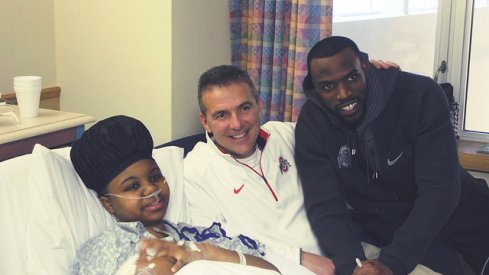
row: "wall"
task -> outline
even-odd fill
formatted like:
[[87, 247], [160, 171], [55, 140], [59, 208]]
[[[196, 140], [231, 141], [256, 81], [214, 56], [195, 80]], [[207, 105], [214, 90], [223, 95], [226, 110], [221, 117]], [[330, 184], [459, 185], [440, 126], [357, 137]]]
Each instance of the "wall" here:
[[19, 75], [39, 75], [43, 77], [43, 86], [47, 87], [56, 85], [55, 56], [55, 46], [53, 6], [53, 0], [38, 0], [34, 1], [24, 0], [2, 0], [0, 3], [0, 93], [4, 94], [13, 92], [12, 77]]
[[61, 110], [84, 113], [94, 116], [98, 120], [117, 114], [124, 114], [138, 118], [145, 123], [154, 137], [155, 144], [171, 139], [171, 94], [172, 90], [171, 73], [171, 1], [157, 0], [147, 0], [143, 2], [131, 1], [106, 0], [102, 1], [96, 0], [73, 1], [55, 0], [55, 26], [57, 82], [62, 87], [61, 100]]
[[173, 60], [172, 69], [172, 78], [173, 88], [172, 101], [173, 105], [172, 114], [174, 121], [172, 127], [173, 139], [193, 133], [204, 131], [198, 119], [199, 109], [197, 99], [197, 89], [198, 79], [203, 72], [213, 66], [224, 64], [230, 64], [231, 57], [230, 48], [230, 37], [228, 0], [209, 1], [179, 0], [173, 2], [172, 13], [172, 56]]
[[201, 73], [213, 65], [230, 63], [228, 4], [226, 0], [203, 1], [185, 0], [172, 1], [164, 0], [129, 1], [107, 0], [64, 1], [60, 0], [1, 0], [0, 8], [0, 93], [12, 93], [12, 77], [16, 75], [34, 74], [43, 76], [43, 87], [61, 86], [61, 110], [88, 114], [100, 120], [112, 115], [125, 114], [141, 119], [153, 134], [156, 145], [186, 135], [203, 131], [198, 119], [197, 80]]
[[211, 2], [190, 0], [169, 1], [165, 0], [149, 0], [142, 2], [125, 1], [123, 6], [118, 0], [96, 0], [78, 1], [74, 3], [61, 0], [55, 0], [56, 32], [56, 61], [58, 83], [63, 89], [61, 101], [63, 110], [86, 113], [100, 119], [117, 114], [125, 114], [137, 117], [145, 123], [153, 135], [156, 145], [180, 137], [203, 131], [198, 119], [198, 107], [196, 95], [198, 77], [207, 68], [216, 64], [228, 63], [230, 59], [228, 6], [226, 0], [220, 0]]

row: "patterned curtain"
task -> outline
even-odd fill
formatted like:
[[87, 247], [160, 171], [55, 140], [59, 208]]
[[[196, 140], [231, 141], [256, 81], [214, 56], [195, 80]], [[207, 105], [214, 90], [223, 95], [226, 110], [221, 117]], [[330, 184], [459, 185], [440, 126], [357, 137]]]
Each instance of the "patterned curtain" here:
[[270, 120], [287, 121], [296, 121], [299, 112], [305, 99], [302, 90], [302, 81], [307, 72], [307, 54], [310, 48], [319, 40], [331, 35], [332, 23], [332, 8], [333, 0], [229, 0], [231, 32], [231, 44], [232, 64], [246, 70], [254, 82], [258, 91], [263, 104], [262, 117], [262, 123]]

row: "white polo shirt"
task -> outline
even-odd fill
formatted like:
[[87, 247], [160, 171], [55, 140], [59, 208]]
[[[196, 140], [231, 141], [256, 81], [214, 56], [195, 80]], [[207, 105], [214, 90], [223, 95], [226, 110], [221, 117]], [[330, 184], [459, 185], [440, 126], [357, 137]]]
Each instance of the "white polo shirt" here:
[[208, 135], [207, 143], [199, 142], [184, 160], [185, 191], [189, 201], [191, 221], [195, 225], [206, 225], [215, 221], [221, 222], [230, 235], [242, 234], [258, 240], [266, 244], [267, 248], [298, 263], [300, 258], [300, 249], [317, 254], [321, 254], [318, 242], [311, 229], [305, 212], [302, 188], [294, 160], [294, 135], [295, 123], [277, 122], [268, 122], [262, 126], [257, 143], [261, 150], [254, 155], [259, 160], [238, 160], [220, 151]]

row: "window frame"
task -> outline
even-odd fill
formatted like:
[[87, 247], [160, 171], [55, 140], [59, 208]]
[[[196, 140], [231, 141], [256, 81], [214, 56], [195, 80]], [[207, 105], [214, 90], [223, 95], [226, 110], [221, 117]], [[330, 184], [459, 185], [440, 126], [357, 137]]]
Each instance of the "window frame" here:
[[[448, 68], [446, 76], [446, 80], [454, 85], [454, 95], [459, 104], [458, 134], [461, 140], [465, 140], [483, 142], [489, 142], [489, 133], [484, 133], [465, 130], [465, 121], [466, 99], [467, 93], [470, 56], [470, 44], [473, 16], [474, 0], [465, 1], [463, 0], [450, 0], [452, 8], [451, 13], [452, 22], [450, 22], [450, 35], [447, 44], [451, 45], [449, 48]], [[444, 2], [447, 0], [438, 0]]]

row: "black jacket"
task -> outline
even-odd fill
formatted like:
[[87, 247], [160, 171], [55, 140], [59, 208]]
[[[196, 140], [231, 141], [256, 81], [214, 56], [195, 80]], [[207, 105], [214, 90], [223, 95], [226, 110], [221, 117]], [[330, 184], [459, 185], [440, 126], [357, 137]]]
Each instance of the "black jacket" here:
[[459, 166], [455, 138], [446, 97], [439, 85], [429, 78], [395, 70], [376, 70], [370, 67], [367, 79], [368, 91], [367, 110], [364, 118], [355, 129], [344, 127], [326, 108], [315, 91], [308, 84], [304, 84], [307, 100], [302, 109], [296, 127], [296, 160], [303, 186], [305, 205], [311, 225], [320, 243], [322, 250], [335, 262], [336, 274], [351, 274], [355, 266], [355, 258], [365, 258], [352, 222], [352, 217], [363, 225], [369, 234], [378, 240], [378, 245], [383, 246], [379, 260], [388, 266], [396, 274], [407, 274], [419, 263], [430, 244], [437, 237], [457, 205], [459, 199], [462, 173], [467, 173]]

